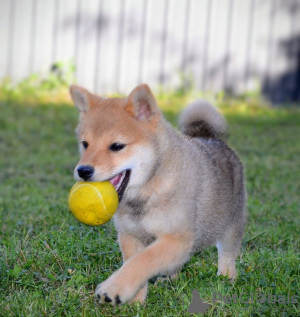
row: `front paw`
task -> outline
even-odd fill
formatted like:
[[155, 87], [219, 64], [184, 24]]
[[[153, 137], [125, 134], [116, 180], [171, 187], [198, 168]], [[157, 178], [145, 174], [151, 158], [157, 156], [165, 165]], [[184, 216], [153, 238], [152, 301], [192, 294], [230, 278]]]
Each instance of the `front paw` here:
[[101, 304], [105, 304], [106, 303], [110, 304], [114, 306], [116, 305], [123, 304], [133, 298], [135, 294], [134, 290], [121, 278], [118, 278], [118, 274], [113, 274], [112, 276], [97, 286], [95, 293], [95, 297], [97, 301]]
[[101, 304], [103, 304], [108, 303], [112, 305], [116, 305], [124, 303], [121, 298], [120, 294], [118, 294], [118, 288], [116, 284], [110, 282], [110, 279], [107, 279], [107, 280], [97, 286], [95, 293], [96, 300]]

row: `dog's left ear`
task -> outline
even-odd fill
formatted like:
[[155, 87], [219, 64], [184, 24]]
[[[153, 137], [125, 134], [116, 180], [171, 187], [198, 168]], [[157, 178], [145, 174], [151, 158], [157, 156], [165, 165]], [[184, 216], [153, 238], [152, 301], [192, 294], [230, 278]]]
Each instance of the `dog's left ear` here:
[[127, 102], [125, 108], [127, 112], [140, 121], [149, 121], [153, 115], [155, 115], [158, 111], [158, 107], [155, 99], [149, 87], [145, 84], [141, 84], [132, 91], [128, 97]]

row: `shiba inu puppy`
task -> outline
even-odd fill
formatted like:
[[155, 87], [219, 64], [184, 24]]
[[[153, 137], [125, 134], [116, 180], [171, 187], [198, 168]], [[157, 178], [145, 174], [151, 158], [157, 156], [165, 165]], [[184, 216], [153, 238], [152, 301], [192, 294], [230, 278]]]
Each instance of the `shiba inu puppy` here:
[[246, 194], [243, 177], [243, 168], [237, 156], [222, 140], [226, 130], [226, 123], [222, 115], [208, 103], [203, 101], [196, 101], [183, 110], [179, 118], [182, 134], [175, 130], [164, 118], [149, 87], [144, 84], [135, 88], [127, 98], [101, 98], [77, 86], [71, 86], [70, 91], [73, 100], [80, 113], [80, 120], [77, 132], [81, 155], [80, 160], [74, 171], [75, 179], [83, 181], [103, 181], [108, 180], [116, 187], [120, 201], [118, 209], [113, 218], [118, 234], [118, 240], [123, 256], [123, 266], [97, 287], [95, 294], [97, 300], [101, 303], [119, 304], [131, 301], [145, 302], [147, 293], [147, 280], [160, 273], [172, 275], [179, 271], [196, 250], [216, 244], [218, 251], [218, 274], [226, 275], [230, 278], [236, 278], [235, 261], [238, 255], [244, 230], [246, 214]]

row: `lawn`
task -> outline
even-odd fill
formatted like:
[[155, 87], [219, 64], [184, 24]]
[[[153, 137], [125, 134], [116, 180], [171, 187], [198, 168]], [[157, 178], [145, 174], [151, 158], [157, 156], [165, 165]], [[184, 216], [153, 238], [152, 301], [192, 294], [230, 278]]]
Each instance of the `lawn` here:
[[[67, 201], [68, 193], [74, 182], [72, 173], [79, 156], [74, 132], [77, 122], [77, 111], [68, 105], [45, 105], [41, 106], [23, 105], [11, 102], [0, 102], [0, 316], [188, 316], [187, 310], [192, 298], [192, 289], [198, 289], [202, 300], [211, 305], [205, 316], [300, 316], [299, 244], [300, 142], [300, 112], [292, 109], [275, 109], [226, 106], [222, 108], [229, 123], [230, 131], [228, 142], [238, 152], [245, 167], [247, 183], [249, 216], [241, 253], [237, 265], [239, 276], [233, 284], [223, 277], [217, 277], [217, 251], [215, 247], [196, 253], [184, 267], [176, 281], [153, 281], [150, 285], [146, 305], [126, 305], [121, 307], [99, 306], [94, 302], [93, 292], [98, 283], [106, 278], [123, 263], [116, 239], [116, 233], [112, 222], [98, 227], [91, 227], [78, 223], [69, 211]], [[175, 124], [180, 105], [176, 104], [169, 105], [165, 98], [162, 102], [166, 116]], [[242, 301], [227, 303], [225, 299], [213, 302], [213, 293], [240, 297], [244, 293]], [[298, 303], [292, 303], [286, 296], [298, 295]], [[254, 300], [260, 294], [265, 294], [266, 300]], [[271, 295], [276, 296], [276, 303], [271, 303]], [[252, 292], [254, 298], [247, 299]]]

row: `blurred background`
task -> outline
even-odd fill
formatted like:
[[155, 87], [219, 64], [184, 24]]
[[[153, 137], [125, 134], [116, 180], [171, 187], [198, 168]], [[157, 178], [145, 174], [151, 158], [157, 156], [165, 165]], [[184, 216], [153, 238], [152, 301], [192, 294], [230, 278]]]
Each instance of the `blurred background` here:
[[118, 0], [0, 0], [0, 80], [9, 79], [11, 84], [19, 83], [25, 79], [35, 83], [38, 79], [31, 74], [38, 74], [41, 81], [53, 76], [67, 83], [75, 82], [99, 94], [127, 93], [139, 83], [146, 82], [154, 89], [192, 89], [200, 91], [223, 92], [238, 95], [251, 91], [260, 93], [274, 104], [300, 103], [300, 0], [242, 0]]

